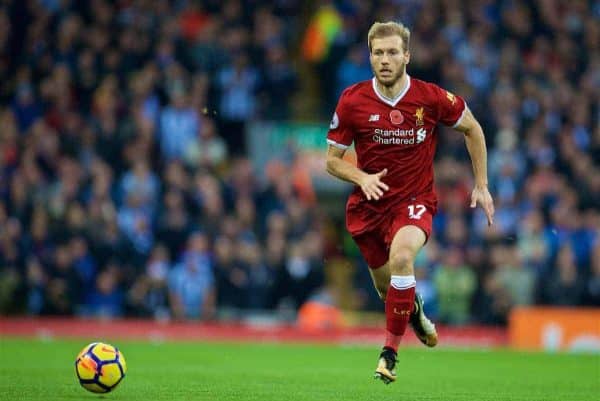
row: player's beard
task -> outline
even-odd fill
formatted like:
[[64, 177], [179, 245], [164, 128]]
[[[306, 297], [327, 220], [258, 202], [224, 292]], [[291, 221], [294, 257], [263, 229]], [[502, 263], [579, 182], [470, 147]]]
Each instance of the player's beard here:
[[400, 66], [397, 72], [393, 74], [386, 77], [381, 77], [379, 70], [375, 75], [377, 80], [381, 86], [386, 87], [392, 87], [402, 78], [406, 71], [406, 63]]

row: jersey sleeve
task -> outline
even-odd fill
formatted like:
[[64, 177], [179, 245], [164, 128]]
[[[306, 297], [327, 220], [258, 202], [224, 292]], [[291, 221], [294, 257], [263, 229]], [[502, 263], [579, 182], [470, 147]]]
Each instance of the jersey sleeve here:
[[330, 123], [327, 135], [327, 144], [343, 149], [347, 149], [352, 143], [354, 139], [354, 131], [350, 119], [351, 114], [348, 99], [348, 97], [345, 92], [340, 97], [339, 101]]
[[435, 94], [438, 107], [439, 122], [447, 126], [454, 127], [458, 126], [467, 109], [467, 105], [463, 98], [439, 87], [435, 86]]

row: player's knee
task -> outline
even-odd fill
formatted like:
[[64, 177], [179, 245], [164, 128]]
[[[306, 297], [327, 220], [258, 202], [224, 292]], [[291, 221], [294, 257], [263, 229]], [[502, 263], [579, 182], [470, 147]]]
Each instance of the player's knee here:
[[390, 267], [393, 275], [395, 273], [408, 274], [412, 274], [413, 258], [414, 258], [413, 254], [410, 250], [406, 249], [401, 249], [394, 252], [390, 255]]

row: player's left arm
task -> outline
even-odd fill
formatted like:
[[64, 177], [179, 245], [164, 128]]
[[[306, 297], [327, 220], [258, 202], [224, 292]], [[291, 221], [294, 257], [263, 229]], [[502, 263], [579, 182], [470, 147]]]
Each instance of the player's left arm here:
[[471, 158], [475, 181], [475, 186], [472, 192], [471, 201], [471, 208], [475, 208], [479, 204], [483, 209], [487, 217], [488, 225], [492, 225], [495, 211], [492, 197], [488, 189], [487, 168], [487, 153], [485, 137], [481, 126], [468, 108], [467, 108], [457, 124], [454, 128], [464, 134], [468, 152]]

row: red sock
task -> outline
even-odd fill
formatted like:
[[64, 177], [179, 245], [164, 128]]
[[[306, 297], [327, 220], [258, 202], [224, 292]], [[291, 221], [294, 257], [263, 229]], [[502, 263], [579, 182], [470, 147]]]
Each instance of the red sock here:
[[415, 290], [414, 286], [404, 289], [397, 289], [390, 285], [387, 292], [385, 305], [386, 321], [386, 340], [384, 346], [393, 349], [396, 353], [409, 320], [410, 314], [414, 308]]

